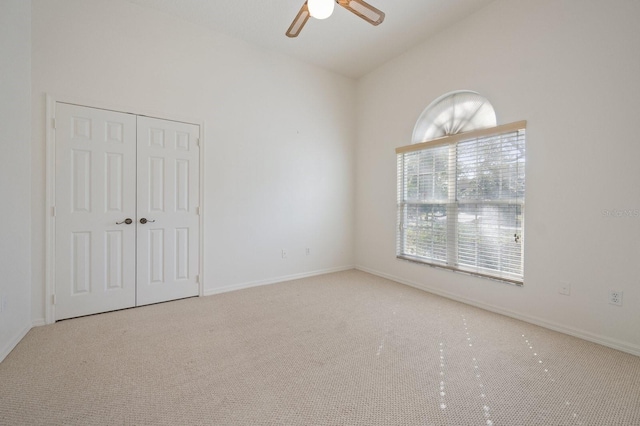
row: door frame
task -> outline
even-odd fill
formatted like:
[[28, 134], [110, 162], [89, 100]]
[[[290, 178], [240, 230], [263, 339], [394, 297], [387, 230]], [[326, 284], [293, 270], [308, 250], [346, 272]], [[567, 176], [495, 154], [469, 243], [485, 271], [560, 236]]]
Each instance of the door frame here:
[[56, 168], [55, 161], [56, 145], [55, 120], [57, 103], [66, 103], [91, 108], [100, 109], [185, 123], [199, 126], [199, 234], [199, 258], [198, 275], [199, 297], [204, 296], [204, 215], [205, 209], [204, 202], [205, 170], [204, 166], [205, 130], [205, 124], [203, 120], [195, 120], [191, 118], [168, 116], [164, 113], [106, 104], [107, 103], [64, 96], [56, 96], [47, 92], [46, 97], [46, 133], [45, 137], [46, 147], [46, 171], [45, 244], [45, 297], [44, 301], [45, 309], [45, 324], [51, 324], [55, 322], [55, 221], [55, 190]]

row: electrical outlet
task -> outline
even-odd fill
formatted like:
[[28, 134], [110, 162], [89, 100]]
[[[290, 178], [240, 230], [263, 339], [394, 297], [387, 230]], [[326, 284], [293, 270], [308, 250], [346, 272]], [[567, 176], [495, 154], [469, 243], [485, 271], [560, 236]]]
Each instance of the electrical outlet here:
[[560, 283], [559, 289], [558, 290], [559, 294], [565, 295], [568, 296], [571, 294], [571, 285], [568, 283]]
[[282, 249], [281, 253], [282, 257], [282, 259], [286, 259], [287, 257], [287, 250], [283, 249]]
[[614, 305], [621, 306], [622, 306], [623, 292], [621, 291], [614, 290], [610, 290], [609, 293], [609, 303]]

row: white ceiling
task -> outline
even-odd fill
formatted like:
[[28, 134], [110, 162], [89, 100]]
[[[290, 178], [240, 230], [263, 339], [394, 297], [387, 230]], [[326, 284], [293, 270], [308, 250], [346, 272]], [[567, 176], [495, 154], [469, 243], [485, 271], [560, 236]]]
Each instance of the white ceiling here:
[[368, 0], [372, 5], [386, 13], [385, 21], [376, 28], [340, 6], [336, 6], [333, 16], [325, 20], [310, 19], [298, 37], [290, 39], [284, 34], [305, 0], [128, 0], [133, 3], [161, 11], [240, 39], [252, 44], [300, 59], [352, 78], [358, 78], [421, 42], [442, 29], [482, 8], [493, 0]]

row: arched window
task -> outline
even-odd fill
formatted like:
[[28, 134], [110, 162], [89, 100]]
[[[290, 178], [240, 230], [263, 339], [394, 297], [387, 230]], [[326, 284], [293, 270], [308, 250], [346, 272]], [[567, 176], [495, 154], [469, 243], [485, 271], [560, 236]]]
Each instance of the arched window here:
[[417, 143], [432, 140], [438, 138], [485, 128], [495, 127], [497, 123], [494, 109], [490, 102], [479, 94], [473, 91], [461, 90], [446, 94], [433, 101], [423, 112], [418, 119], [414, 128], [412, 143]]
[[495, 113], [490, 103], [476, 92], [456, 91], [436, 99], [422, 113], [415, 126], [411, 145], [397, 148], [398, 166], [398, 227], [397, 254], [399, 258], [519, 284], [523, 283], [523, 251], [525, 168], [525, 121], [497, 126]]

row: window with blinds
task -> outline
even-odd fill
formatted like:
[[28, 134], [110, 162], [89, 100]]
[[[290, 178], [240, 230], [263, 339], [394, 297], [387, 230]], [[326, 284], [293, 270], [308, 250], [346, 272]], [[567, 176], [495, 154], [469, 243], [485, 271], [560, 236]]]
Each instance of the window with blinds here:
[[525, 121], [463, 133], [396, 149], [398, 166], [398, 223], [397, 256], [401, 258], [506, 281], [518, 284], [523, 284], [523, 247], [525, 179]]

